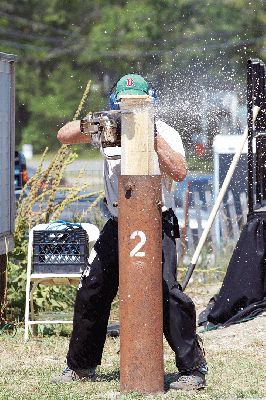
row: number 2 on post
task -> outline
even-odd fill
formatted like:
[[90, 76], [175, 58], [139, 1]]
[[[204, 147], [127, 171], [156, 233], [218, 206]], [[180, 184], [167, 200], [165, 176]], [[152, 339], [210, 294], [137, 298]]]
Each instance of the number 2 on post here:
[[146, 236], [143, 231], [135, 231], [131, 234], [130, 239], [135, 239], [137, 235], [138, 236], [140, 237], [140, 242], [138, 242], [136, 246], [132, 249], [130, 253], [130, 257], [143, 257], [145, 256], [145, 252], [141, 251], [139, 251], [144, 245], [146, 241]]

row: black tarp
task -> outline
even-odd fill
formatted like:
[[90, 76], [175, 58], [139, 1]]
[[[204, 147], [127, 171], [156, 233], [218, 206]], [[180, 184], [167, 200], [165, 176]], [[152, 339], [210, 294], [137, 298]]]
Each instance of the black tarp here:
[[200, 314], [198, 323], [206, 328], [212, 328], [224, 326], [228, 326], [234, 323], [242, 322], [248, 319], [253, 318], [266, 310], [266, 215], [266, 211], [258, 211], [248, 215], [247, 223], [242, 231], [229, 263], [228, 269], [220, 290], [218, 294], [211, 299], [206, 309]]

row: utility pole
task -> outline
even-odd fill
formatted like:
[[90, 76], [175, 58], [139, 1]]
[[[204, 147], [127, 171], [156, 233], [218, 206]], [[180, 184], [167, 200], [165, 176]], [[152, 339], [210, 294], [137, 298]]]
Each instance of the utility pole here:
[[15, 150], [15, 63], [17, 56], [0, 52], [0, 91], [1, 95], [0, 110], [0, 169], [1, 173], [0, 186], [0, 325], [5, 323], [5, 312], [7, 283], [7, 269], [8, 253], [14, 250], [14, 240], [15, 202], [14, 180]]
[[5, 312], [7, 284], [7, 258], [6, 254], [0, 254], [0, 327], [5, 321]]
[[121, 175], [119, 179], [118, 215], [119, 243], [119, 271], [120, 325], [120, 383], [122, 392], [136, 391], [144, 393], [154, 393], [163, 392], [164, 384], [163, 355], [163, 314], [162, 291], [162, 231], [161, 208], [161, 179], [157, 156], [154, 147], [154, 109], [151, 98], [145, 95], [130, 96], [121, 96], [120, 108], [122, 113], [121, 160]]

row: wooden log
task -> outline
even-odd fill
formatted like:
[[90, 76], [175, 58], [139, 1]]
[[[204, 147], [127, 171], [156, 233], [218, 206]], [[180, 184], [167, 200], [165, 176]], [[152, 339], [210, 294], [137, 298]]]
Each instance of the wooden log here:
[[158, 160], [157, 155], [154, 149], [154, 108], [150, 96], [125, 96], [121, 96], [121, 102], [120, 106], [122, 113], [122, 122], [121, 127], [122, 131], [121, 142], [121, 175], [160, 175]]

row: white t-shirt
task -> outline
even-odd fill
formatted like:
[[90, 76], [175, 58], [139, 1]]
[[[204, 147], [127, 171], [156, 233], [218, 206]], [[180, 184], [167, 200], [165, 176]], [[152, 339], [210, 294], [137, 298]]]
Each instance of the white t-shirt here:
[[[108, 208], [112, 215], [118, 217], [118, 208], [113, 206], [113, 204], [118, 202], [118, 178], [121, 173], [121, 160], [112, 160], [104, 159], [104, 178], [105, 194], [107, 202]], [[185, 157], [185, 153], [183, 145], [181, 138], [179, 134], [176, 130], [159, 119], [156, 123], [157, 134], [159, 134], [175, 152], [179, 153]], [[163, 209], [173, 208], [175, 207], [173, 195], [171, 192], [171, 179], [163, 176], [162, 179], [162, 195]], [[116, 150], [117, 153], [117, 147]]]

